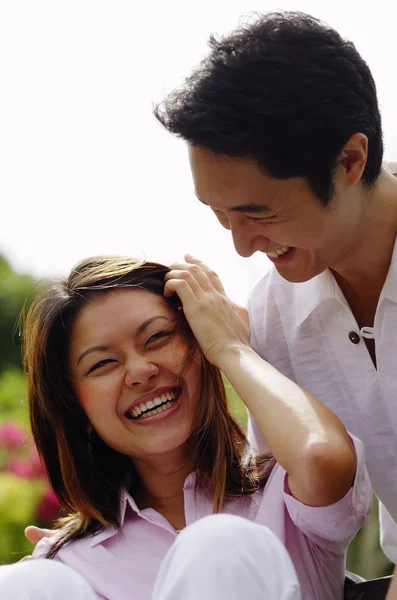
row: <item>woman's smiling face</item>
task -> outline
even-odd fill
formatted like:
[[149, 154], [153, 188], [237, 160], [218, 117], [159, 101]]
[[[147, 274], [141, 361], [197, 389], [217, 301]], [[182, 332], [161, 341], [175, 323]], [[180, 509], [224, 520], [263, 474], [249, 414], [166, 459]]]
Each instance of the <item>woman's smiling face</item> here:
[[195, 360], [191, 361], [186, 369], [181, 373], [183, 364], [189, 350], [188, 344], [180, 332], [175, 315], [161, 296], [136, 288], [122, 288], [101, 295], [87, 303], [78, 314], [72, 326], [68, 358], [69, 373], [73, 381], [75, 391], [94, 430], [111, 448], [134, 459], [140, 459], [170, 452], [184, 445], [193, 431], [200, 387], [200, 364]]

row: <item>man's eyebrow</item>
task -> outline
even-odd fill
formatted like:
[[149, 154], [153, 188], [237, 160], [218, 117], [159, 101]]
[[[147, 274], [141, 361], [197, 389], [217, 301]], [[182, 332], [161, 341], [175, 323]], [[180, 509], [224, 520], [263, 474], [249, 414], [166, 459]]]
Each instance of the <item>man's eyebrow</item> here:
[[[161, 319], [169, 321], [168, 317], [160, 315], [148, 319], [141, 324], [138, 328], [136, 332], [137, 335], [141, 335], [145, 331], [148, 326], [157, 320]], [[111, 349], [111, 347], [107, 345], [97, 345], [99, 346], [94, 346], [87, 349], [81, 354], [77, 362], [77, 367], [81, 361], [87, 354], [95, 352], [103, 351], [107, 351]]]
[[270, 209], [266, 206], [261, 204], [251, 203], [246, 203], [248, 204], [243, 204], [234, 206], [230, 208], [231, 213], [232, 212], [238, 212], [238, 213], [242, 212], [257, 213], [264, 213], [269, 212]]

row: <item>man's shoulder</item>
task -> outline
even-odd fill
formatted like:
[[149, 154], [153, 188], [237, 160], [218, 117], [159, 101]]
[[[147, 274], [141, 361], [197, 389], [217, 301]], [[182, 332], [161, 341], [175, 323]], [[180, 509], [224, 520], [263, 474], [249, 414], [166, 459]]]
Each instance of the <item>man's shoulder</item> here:
[[261, 296], [265, 293], [272, 288], [279, 285], [288, 284], [288, 282], [280, 276], [274, 266], [271, 266], [259, 280], [254, 286], [249, 297], [256, 298]]
[[384, 161], [383, 166], [391, 173], [396, 176], [397, 176], [397, 161]]
[[254, 287], [249, 297], [248, 308], [251, 331], [253, 336], [257, 335], [264, 340], [270, 329], [275, 337], [281, 336], [281, 331], [277, 331], [280, 327], [282, 320], [293, 318], [294, 306], [297, 302], [294, 298], [296, 284], [293, 284], [282, 278], [273, 266], [257, 283]]
[[272, 306], [280, 306], [284, 310], [292, 310], [297, 297], [301, 297], [302, 293], [304, 294], [307, 288], [311, 288], [317, 283], [314, 281], [299, 283], [291, 283], [282, 277], [273, 266], [272, 266], [256, 284], [252, 290], [249, 299], [249, 307], [250, 311], [268, 309]]
[[251, 345], [258, 354], [275, 366], [283, 373], [289, 377], [293, 377], [293, 373], [289, 355], [289, 351], [286, 334], [295, 329], [295, 308], [297, 301], [294, 295], [299, 284], [294, 284], [282, 278], [273, 266], [255, 286], [251, 293], [248, 306], [251, 332]]
[[250, 295], [248, 306], [250, 325], [253, 336], [258, 335], [262, 338], [272, 336], [276, 339], [284, 338], [288, 331], [291, 336], [306, 321], [310, 314], [330, 299], [338, 296], [337, 288], [334, 279], [329, 270], [324, 271], [307, 281], [297, 283], [286, 281], [273, 267], [256, 285]]

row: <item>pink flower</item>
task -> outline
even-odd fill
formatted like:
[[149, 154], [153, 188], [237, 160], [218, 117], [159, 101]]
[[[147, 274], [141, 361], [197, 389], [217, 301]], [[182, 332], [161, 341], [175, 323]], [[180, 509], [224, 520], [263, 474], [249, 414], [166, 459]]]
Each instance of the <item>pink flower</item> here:
[[7, 449], [16, 449], [23, 446], [23, 445], [27, 439], [27, 435], [25, 431], [17, 425], [11, 423], [7, 423], [0, 427], [0, 444], [4, 445]]
[[39, 478], [47, 478], [47, 474], [43, 463], [40, 458], [37, 450], [35, 446], [32, 446], [29, 450], [29, 454], [28, 454], [31, 465], [33, 476]]
[[36, 510], [37, 517], [41, 521], [47, 522], [51, 522], [59, 516], [60, 504], [54, 492], [50, 487], [42, 497]]
[[8, 472], [11, 472], [22, 478], [31, 479], [36, 477], [36, 475], [31, 461], [24, 458], [13, 458], [5, 465], [4, 470]]

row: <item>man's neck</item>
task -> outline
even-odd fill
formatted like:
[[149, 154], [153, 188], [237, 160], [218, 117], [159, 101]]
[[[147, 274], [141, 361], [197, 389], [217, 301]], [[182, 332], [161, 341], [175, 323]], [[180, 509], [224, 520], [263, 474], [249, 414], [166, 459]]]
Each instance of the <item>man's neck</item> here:
[[[383, 171], [374, 189], [367, 194], [364, 217], [362, 227], [362, 233], [358, 242], [349, 254], [336, 264], [330, 266], [335, 278], [351, 309], [359, 328], [374, 326], [376, 312], [380, 296], [389, 270], [397, 235], [397, 179], [387, 172]], [[365, 338], [364, 340], [375, 368], [377, 367], [376, 349], [374, 340]]]
[[374, 190], [368, 193], [367, 204], [363, 221], [363, 231], [355, 247], [341, 260], [330, 267], [337, 281], [348, 300], [350, 296], [366, 297], [374, 296], [378, 299], [388, 273], [395, 243], [397, 234], [397, 179], [388, 173], [382, 172]]

